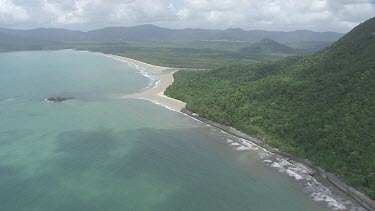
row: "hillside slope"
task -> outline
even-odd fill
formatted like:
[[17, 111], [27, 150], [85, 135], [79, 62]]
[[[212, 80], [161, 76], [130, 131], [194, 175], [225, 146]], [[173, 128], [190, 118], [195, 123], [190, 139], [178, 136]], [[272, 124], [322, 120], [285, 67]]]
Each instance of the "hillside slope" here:
[[41, 28], [29, 30], [20, 30], [10, 29], [0, 28], [0, 33], [4, 35], [14, 36], [16, 37], [33, 40], [49, 41], [56, 42], [72, 42], [85, 41], [89, 40], [89, 38], [85, 32], [69, 30], [65, 29], [55, 28]]
[[15, 35], [4, 34], [0, 32], [0, 52], [14, 51], [25, 50], [37, 50], [46, 49], [49, 47], [53, 46], [57, 46], [61, 43], [50, 41], [40, 40], [36, 39], [20, 37]]
[[175, 83], [165, 91], [167, 95], [187, 102], [187, 108], [200, 115], [217, 122], [235, 127], [245, 132], [262, 138], [265, 142], [282, 150], [309, 159], [318, 165], [329, 170], [345, 180], [349, 184], [375, 199], [375, 17], [358, 26], [330, 47], [314, 55], [302, 57], [290, 57], [280, 61], [249, 65], [229, 66], [209, 71], [197, 72], [186, 72], [182, 71], [175, 74]]
[[241, 49], [242, 52], [247, 53], [259, 53], [263, 54], [270, 53], [281, 53], [288, 54], [297, 52], [297, 50], [280, 43], [277, 42], [271, 39], [264, 39], [247, 47]]

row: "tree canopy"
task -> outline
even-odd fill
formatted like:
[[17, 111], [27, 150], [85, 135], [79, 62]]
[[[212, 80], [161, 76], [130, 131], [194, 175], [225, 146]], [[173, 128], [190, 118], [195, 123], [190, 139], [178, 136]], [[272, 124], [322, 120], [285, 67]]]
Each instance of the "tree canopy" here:
[[375, 199], [375, 17], [358, 26], [330, 47], [316, 54], [308, 56], [290, 57], [274, 62], [268, 62], [245, 65], [232, 65], [211, 70], [194, 72], [182, 71], [175, 73], [175, 81], [166, 91], [167, 95], [187, 102], [187, 108], [205, 118], [227, 125], [232, 126], [245, 132], [259, 137], [269, 144], [286, 152], [306, 158], [341, 177], [349, 184]]

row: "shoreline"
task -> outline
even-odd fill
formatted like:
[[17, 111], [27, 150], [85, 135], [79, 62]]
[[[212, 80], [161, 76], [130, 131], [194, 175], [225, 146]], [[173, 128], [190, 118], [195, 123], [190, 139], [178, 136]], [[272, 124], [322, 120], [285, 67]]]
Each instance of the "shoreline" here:
[[162, 73], [157, 75], [157, 80], [154, 86], [148, 89], [135, 93], [128, 95], [122, 97], [125, 98], [134, 98], [148, 100], [161, 105], [171, 110], [173, 110], [179, 112], [186, 107], [186, 103], [176, 99], [171, 98], [165, 95], [164, 96], [164, 92], [173, 82], [174, 81], [173, 74], [179, 70], [174, 70], [168, 73]]
[[89, 52], [94, 54], [99, 55], [117, 60], [121, 61], [138, 66], [149, 70], [153, 72], [160, 73], [164, 70], [169, 69], [174, 69], [169, 67], [158, 66], [150, 64], [144, 62], [129, 58], [112, 54], [107, 54], [99, 52], [83, 51], [81, 52]]
[[262, 140], [237, 130], [234, 128], [217, 123], [204, 118], [186, 109], [186, 103], [176, 99], [171, 98], [165, 95], [164, 92], [174, 81], [173, 74], [179, 70], [178, 68], [162, 67], [149, 64], [133, 59], [116, 55], [100, 53], [101, 52], [90, 52], [95, 54], [107, 57], [124, 62], [131, 66], [133, 66], [151, 71], [152, 76], [148, 75], [145, 76], [150, 78], [155, 82], [153, 86], [139, 92], [124, 96], [121, 98], [133, 98], [147, 100], [159, 105], [163, 106], [169, 109], [183, 114], [192, 118], [193, 119], [219, 129], [233, 136], [244, 139], [270, 152], [304, 167], [310, 171], [311, 175], [315, 176], [315, 172], [321, 177], [337, 188], [342, 192], [356, 201], [359, 205], [368, 210], [375, 210], [375, 203], [371, 198], [348, 185], [339, 178], [326, 170], [321, 168], [310, 161], [281, 151], [266, 144]]
[[150, 85], [144, 89], [132, 94], [122, 96], [122, 98], [133, 98], [147, 100], [152, 102], [163, 106], [171, 110], [180, 111], [186, 107], [186, 103], [176, 99], [171, 98], [165, 95], [164, 96], [164, 91], [174, 82], [173, 74], [180, 70], [176, 68], [165, 67], [148, 64], [144, 62], [129, 58], [111, 54], [107, 54], [95, 52], [93, 53], [95, 54], [107, 57], [126, 63], [130, 66], [132, 66], [139, 70], [140, 70], [141, 74], [151, 79], [152, 80]]
[[306, 159], [301, 158], [281, 151], [268, 145], [261, 140], [248, 134], [242, 132], [234, 128], [209, 120], [198, 115], [185, 108], [180, 111], [192, 118], [216, 128], [236, 137], [244, 139], [249, 141], [271, 153], [272, 153], [287, 159], [289, 161], [294, 162], [298, 165], [302, 165], [306, 169], [308, 170], [310, 174], [314, 177], [317, 175], [324, 179], [337, 188], [343, 193], [347, 195], [353, 199], [361, 206], [367, 210], [371, 211], [375, 209], [375, 204], [373, 200], [366, 195], [358, 191], [352, 187], [348, 185], [343, 181], [332, 173], [324, 169], [317, 166], [312, 162]]

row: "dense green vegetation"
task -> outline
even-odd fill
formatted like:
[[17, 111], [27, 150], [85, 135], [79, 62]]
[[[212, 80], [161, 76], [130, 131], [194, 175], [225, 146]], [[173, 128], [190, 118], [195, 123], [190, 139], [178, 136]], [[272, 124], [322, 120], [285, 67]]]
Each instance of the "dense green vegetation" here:
[[[309, 42], [324, 43], [336, 41], [342, 34], [331, 32], [317, 33], [319, 32], [305, 31], [279, 32], [275, 31], [246, 31], [239, 29], [217, 30], [189, 29], [181, 29], [181, 30], [162, 28], [151, 25], [144, 25], [132, 27], [118, 27], [106, 28], [85, 32], [51, 28], [27, 30], [0, 29], [0, 52], [24, 50], [37, 50], [74, 49], [94, 51], [119, 55], [128, 57], [156, 65], [173, 67], [202, 68], [215, 68], [223, 65], [238, 64], [246, 64], [253, 63], [257, 61], [274, 60], [283, 58], [289, 55], [296, 55], [316, 52], [324, 47], [310, 45]], [[266, 38], [271, 42], [271, 46], [261, 42], [252, 44]], [[275, 41], [282, 42], [286, 42], [294, 47], [283, 46]], [[255, 45], [259, 48], [248, 49], [244, 52], [243, 48]], [[280, 46], [289, 51], [278, 51]], [[278, 46], [279, 48], [272, 48], [272, 45]], [[267, 51], [259, 50], [260, 49], [267, 49]], [[293, 49], [298, 47], [300, 50]]]
[[252, 63], [258, 60], [270, 60], [285, 57], [285, 54], [271, 55], [262, 54], [250, 55], [240, 54], [238, 49], [249, 44], [242, 42], [225, 42], [197, 41], [195, 42], [128, 42], [120, 44], [118, 43], [114, 44], [108, 43], [103, 44], [99, 43], [94, 45], [92, 43], [88, 44], [75, 44], [75, 48], [78, 49], [103, 52], [127, 57], [139, 60], [156, 65], [172, 67], [183, 67], [206, 68], [213, 68], [228, 64], [247, 63]]
[[292, 54], [296, 52], [297, 50], [282, 44], [270, 39], [265, 39], [260, 41], [242, 49], [241, 48], [242, 52], [248, 52], [252, 53], [253, 52], [272, 53], [281, 53]]
[[250, 134], [256, 135], [267, 143], [286, 152], [310, 159], [318, 165], [334, 173], [359, 190], [375, 199], [375, 17], [354, 29], [330, 47], [314, 55], [294, 57], [290, 57], [274, 62], [266, 62], [247, 65], [237, 65], [223, 67], [208, 71], [200, 71], [194, 72], [182, 71], [175, 73], [175, 82], [167, 89], [166, 94], [172, 97], [187, 102], [187, 108], [204, 117], [223, 124], [232, 126]]
[[[252, 43], [236, 41], [203, 41], [181, 42], [138, 42], [134, 41], [126, 42], [82, 43], [75, 43], [67, 48], [74, 48], [84, 50], [96, 51], [124, 56], [139, 60], [156, 65], [172, 67], [201, 68], [217, 68], [225, 65], [254, 63], [258, 61], [265, 61], [276, 60], [287, 56], [307, 54], [317, 51], [316, 47], [312, 47], [305, 49], [294, 49], [276, 42], [268, 39], [268, 43], [263, 41], [256, 43]], [[299, 43], [294, 46], [302, 45], [304, 43]]]
[[295, 49], [308, 50], [312, 50], [312, 52], [317, 52], [331, 45], [333, 43], [331, 42], [323, 42], [311, 41], [308, 41], [304, 42], [293, 42], [283, 43], [287, 46]]
[[[203, 68], [216, 68], [224, 65], [239, 64], [247, 64], [261, 61], [276, 60], [291, 55], [305, 54], [313, 52], [314, 48], [299, 50], [294, 49], [284, 46], [292, 51], [289, 52], [280, 52], [275, 49], [271, 49], [266, 51], [262, 51], [257, 49], [243, 51], [244, 46], [252, 46], [253, 44], [247, 42], [231, 41], [205, 41], [183, 42], [138, 42], [134, 41], [126, 42], [82, 42], [64, 43], [48, 41], [32, 40], [25, 38], [21, 38], [5, 36], [0, 36], [0, 51], [35, 50], [75, 49], [80, 50], [86, 50], [114, 54], [139, 60], [156, 65], [172, 67]], [[258, 47], [262, 48], [262, 44], [256, 43]], [[263, 48], [270, 48], [267, 44]]]
[[[124, 42], [120, 41], [102, 42], [59, 42], [35, 40], [24, 38], [0, 35], [0, 51], [37, 50], [72, 49], [94, 51], [119, 55], [139, 60], [156, 65], [172, 67], [203, 68], [216, 68], [224, 65], [239, 64], [247, 64], [261, 61], [276, 60], [291, 55], [311, 53], [317, 50], [313, 46], [306, 49], [299, 50], [290, 48], [286, 46], [285, 47], [292, 50], [289, 52], [280, 52], [276, 49], [270, 49], [266, 43], [264, 47], [270, 50], [264, 51], [258, 50], [258, 48], [243, 51], [243, 47], [255, 45], [247, 42], [233, 41], [203, 41], [181, 42], [142, 42], [134, 41]], [[256, 43], [259, 48], [263, 46]], [[298, 43], [294, 46], [302, 45]]]

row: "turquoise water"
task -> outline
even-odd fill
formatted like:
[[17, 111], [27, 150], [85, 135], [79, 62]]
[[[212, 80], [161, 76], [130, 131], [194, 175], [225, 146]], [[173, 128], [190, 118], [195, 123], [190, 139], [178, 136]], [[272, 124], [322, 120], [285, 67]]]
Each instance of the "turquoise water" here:
[[[314, 202], [303, 184], [265, 163], [265, 153], [261, 150], [236, 151], [235, 145], [228, 143], [235, 138], [195, 121], [183, 115], [147, 101], [132, 99], [122, 99], [115, 96], [134, 92], [147, 86], [150, 80], [141, 75], [133, 68], [112, 59], [88, 53], [72, 51], [46, 51], [42, 52], [0, 53], [0, 210], [12, 211], [91, 210], [109, 210], [113, 211], [134, 210], [322, 210], [328, 209], [325, 202]], [[57, 104], [44, 102], [48, 96], [72, 96], [76, 99]]]

